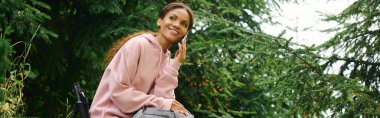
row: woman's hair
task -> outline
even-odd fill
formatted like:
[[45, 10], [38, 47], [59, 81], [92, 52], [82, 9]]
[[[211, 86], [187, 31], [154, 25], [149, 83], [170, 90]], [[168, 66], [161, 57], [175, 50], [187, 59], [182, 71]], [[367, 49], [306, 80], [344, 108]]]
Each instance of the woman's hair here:
[[[129, 40], [134, 37], [138, 36], [142, 34], [147, 34], [145, 33], [151, 34], [155, 36], [157, 35], [157, 33], [149, 31], [141, 31], [143, 32], [139, 32], [126, 36], [124, 36], [116, 41], [113, 45], [107, 52], [106, 56], [104, 60], [104, 64], [107, 65], [108, 65], [114, 56], [123, 45]], [[172, 9], [182, 8], [186, 10], [189, 15], [190, 19], [190, 21], [188, 29], [189, 31], [192, 27], [194, 22], [194, 17], [191, 9], [184, 4], [179, 2], [174, 2], [167, 5], [162, 9], [161, 10], [159, 14], [159, 18], [163, 19], [169, 11], [174, 10]]]
[[106, 65], [110, 63], [110, 62], [114, 56], [123, 45], [129, 40], [134, 37], [139, 36], [139, 35], [148, 33], [149, 34], [157, 35], [156, 33], [149, 31], [141, 31], [143, 32], [138, 32], [130, 35], [124, 36], [116, 41], [113, 45], [107, 52], [106, 56], [104, 60], [104, 65]]

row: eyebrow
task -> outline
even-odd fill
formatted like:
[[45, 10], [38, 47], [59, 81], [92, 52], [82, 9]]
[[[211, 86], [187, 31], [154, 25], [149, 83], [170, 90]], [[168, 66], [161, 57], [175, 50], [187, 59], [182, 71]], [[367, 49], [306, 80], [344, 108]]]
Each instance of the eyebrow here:
[[[188, 23], [190, 21], [185, 20], [180, 21], [183, 22]], [[170, 14], [173, 15], [177, 18], [179, 17], [174, 13]]]

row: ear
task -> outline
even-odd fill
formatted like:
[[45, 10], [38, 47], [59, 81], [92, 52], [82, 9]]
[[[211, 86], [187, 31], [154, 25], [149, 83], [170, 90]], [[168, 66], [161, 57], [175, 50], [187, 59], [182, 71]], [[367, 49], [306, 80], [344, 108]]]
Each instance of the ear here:
[[158, 26], [161, 26], [162, 22], [162, 19], [160, 18], [158, 18], [157, 23]]

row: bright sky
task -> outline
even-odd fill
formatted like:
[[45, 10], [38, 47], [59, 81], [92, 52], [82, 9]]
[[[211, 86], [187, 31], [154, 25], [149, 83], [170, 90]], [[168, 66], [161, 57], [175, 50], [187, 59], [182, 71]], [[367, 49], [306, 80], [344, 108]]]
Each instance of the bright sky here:
[[[330, 14], [338, 14], [355, 1], [353, 0], [305, 0], [303, 1], [299, 1], [299, 4], [293, 3], [285, 3], [280, 5], [282, 10], [282, 14], [278, 14], [274, 13], [273, 20], [281, 23], [282, 25], [273, 26], [268, 24], [262, 26], [262, 28], [266, 33], [277, 36], [279, 34], [284, 30], [286, 30], [284, 37], [288, 39], [293, 36], [293, 42], [296, 42], [310, 46], [313, 44], [317, 45], [321, 44], [331, 38], [334, 34], [330, 33], [330, 34], [319, 32], [322, 30], [330, 28], [337, 26], [337, 24], [333, 22], [328, 22], [322, 21], [323, 17], [320, 12]], [[297, 29], [298, 33], [289, 29]], [[303, 29], [309, 29], [304, 31]]]

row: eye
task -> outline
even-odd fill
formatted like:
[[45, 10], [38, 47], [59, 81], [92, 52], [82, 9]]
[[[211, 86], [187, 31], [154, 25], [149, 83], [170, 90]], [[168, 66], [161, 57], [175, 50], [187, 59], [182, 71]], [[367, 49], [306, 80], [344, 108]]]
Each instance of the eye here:
[[175, 17], [171, 16], [169, 17], [171, 21], [174, 21], [175, 19]]
[[183, 22], [182, 25], [183, 27], [187, 27], [187, 23]]

